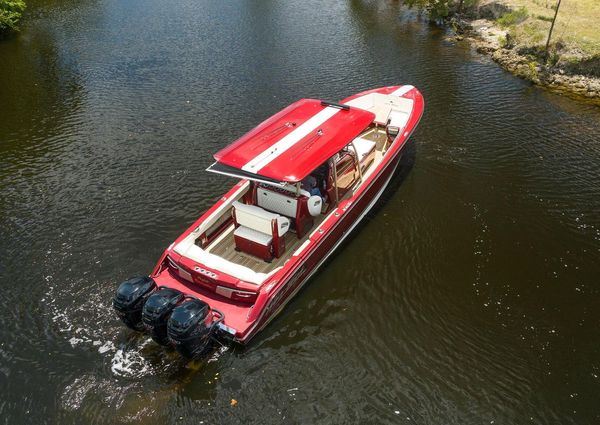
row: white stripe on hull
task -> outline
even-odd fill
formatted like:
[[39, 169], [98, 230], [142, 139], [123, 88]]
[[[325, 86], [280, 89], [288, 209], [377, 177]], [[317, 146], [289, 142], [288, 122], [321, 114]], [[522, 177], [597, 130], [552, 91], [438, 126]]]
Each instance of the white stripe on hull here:
[[242, 170], [253, 173], [257, 173], [262, 169], [305, 137], [312, 132], [316, 130], [324, 123], [341, 110], [339, 108], [327, 107], [313, 116], [297, 128], [243, 166]]

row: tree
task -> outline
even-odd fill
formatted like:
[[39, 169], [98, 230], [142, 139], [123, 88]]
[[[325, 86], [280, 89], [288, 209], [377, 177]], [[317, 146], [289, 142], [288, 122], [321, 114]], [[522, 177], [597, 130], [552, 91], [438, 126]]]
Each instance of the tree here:
[[18, 23], [26, 6], [23, 0], [0, 0], [0, 34], [18, 30]]
[[449, 12], [449, 5], [452, 0], [405, 0], [405, 3], [410, 7], [415, 7], [426, 10], [432, 20], [448, 17]]
[[549, 51], [549, 47], [552, 34], [555, 23], [558, 13], [561, 2], [561, 0], [558, 0], [558, 2], [555, 11], [554, 17], [551, 24], [545, 48], [545, 59], [547, 62]]
[[432, 20], [437, 20], [446, 18], [453, 13], [461, 14], [463, 11], [463, 7], [470, 7], [476, 4], [478, 0], [403, 0], [410, 7], [415, 7], [426, 10]]

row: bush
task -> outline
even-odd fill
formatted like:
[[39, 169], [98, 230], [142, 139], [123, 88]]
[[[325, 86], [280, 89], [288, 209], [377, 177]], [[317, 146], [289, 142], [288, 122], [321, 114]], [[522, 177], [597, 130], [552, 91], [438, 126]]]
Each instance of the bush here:
[[556, 66], [560, 59], [560, 55], [556, 51], [552, 51], [554, 52], [551, 52], [547, 60], [547, 63], [551, 66]]
[[514, 48], [516, 44], [513, 31], [505, 33], [505, 36], [499, 36], [498, 39], [499, 43], [502, 48], [509, 49], [509, 50]]
[[496, 20], [498, 24], [503, 27], [508, 27], [513, 25], [518, 24], [524, 21], [529, 17], [526, 7], [522, 7], [518, 9], [504, 14]]
[[539, 78], [538, 77], [538, 73], [537, 66], [538, 68], [538, 63], [534, 61], [532, 61], [527, 64], [529, 70], [529, 74], [530, 78], [535, 79]]
[[405, 0], [405, 4], [406, 4], [410, 7], [416, 7], [427, 11], [429, 15], [432, 20], [442, 19], [448, 16], [449, 12], [449, 0]]
[[18, 31], [18, 23], [26, 6], [24, 0], [0, 0], [0, 34], [12, 31]]
[[585, 58], [571, 58], [566, 60], [564, 64], [561, 63], [564, 70], [568, 75], [584, 75], [592, 77], [600, 78], [600, 54]]
[[429, 12], [432, 18], [436, 19], [448, 17], [449, 13], [449, 2], [446, 0], [432, 0], [430, 4]]
[[414, 7], [426, 11], [432, 21], [442, 21], [452, 15], [456, 14], [461, 6], [462, 8], [461, 12], [474, 13], [475, 6], [478, 4], [479, 0], [454, 0], [404, 0], [404, 4], [411, 8]]

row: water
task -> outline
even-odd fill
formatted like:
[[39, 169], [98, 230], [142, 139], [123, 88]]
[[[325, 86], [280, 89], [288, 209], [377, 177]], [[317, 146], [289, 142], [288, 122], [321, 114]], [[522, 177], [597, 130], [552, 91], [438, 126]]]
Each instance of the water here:
[[[430, 26], [392, 1], [197, 2], [31, 0], [25, 28], [17, 39], [0, 42], [0, 285], [0, 417], [5, 424], [223, 423], [591, 424], [600, 422], [600, 264], [600, 110], [531, 87], [468, 48], [445, 41], [443, 30]], [[203, 173], [213, 153], [277, 110], [304, 96], [338, 100], [366, 88], [405, 83], [417, 85], [426, 98], [426, 111], [399, 174], [385, 198], [335, 258], [248, 347], [223, 347], [207, 360], [190, 363], [123, 328], [111, 310], [111, 296], [119, 280], [149, 271], [163, 250], [233, 183], [228, 179]]]

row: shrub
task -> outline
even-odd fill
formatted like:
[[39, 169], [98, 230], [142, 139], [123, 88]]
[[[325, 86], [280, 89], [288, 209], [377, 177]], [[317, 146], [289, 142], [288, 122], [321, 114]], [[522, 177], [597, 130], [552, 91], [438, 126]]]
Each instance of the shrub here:
[[560, 55], [555, 51], [554, 51], [552, 52], [551, 52], [548, 58], [547, 63], [551, 66], [556, 66], [560, 59]]
[[458, 12], [458, 9], [461, 8], [462, 13], [474, 13], [474, 9], [480, 0], [453, 0], [404, 0], [404, 3], [409, 7], [414, 7], [426, 11], [431, 20], [441, 21]]
[[26, 6], [23, 0], [0, 0], [0, 34], [11, 31], [18, 31], [18, 23]]
[[529, 70], [529, 74], [531, 78], [536, 79], [538, 78], [538, 74], [537, 67], [538, 66], [537, 62], [533, 61], [532, 61], [527, 64]]
[[499, 18], [497, 19], [497, 23], [503, 27], [508, 27], [522, 22], [527, 19], [528, 15], [528, 11], [524, 6], [518, 9], [504, 14]]
[[430, 2], [429, 12], [432, 18], [436, 19], [448, 17], [449, 13], [449, 5], [447, 0], [434, 0]]
[[511, 34], [511, 32], [507, 32], [504, 36], [498, 36], [498, 40], [500, 45], [500, 47], [507, 49], [512, 49], [515, 47], [516, 43], [514, 37], [514, 33]]

